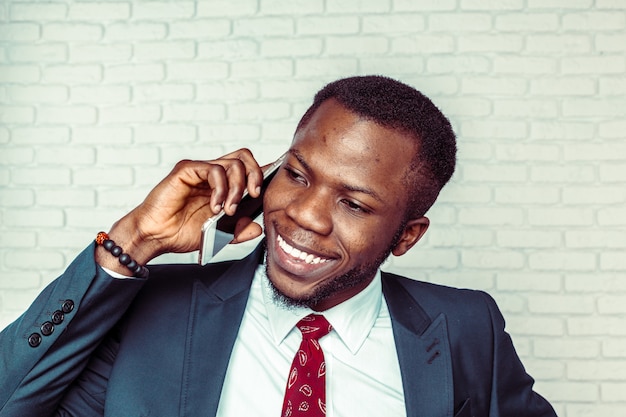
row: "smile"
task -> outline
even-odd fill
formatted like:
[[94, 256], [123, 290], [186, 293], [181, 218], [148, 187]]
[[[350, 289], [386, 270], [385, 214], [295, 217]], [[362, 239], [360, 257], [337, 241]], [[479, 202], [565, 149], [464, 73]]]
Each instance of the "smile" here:
[[307, 264], [313, 265], [328, 262], [331, 260], [329, 259], [320, 257], [306, 252], [293, 247], [286, 242], [279, 234], [277, 240], [279, 246], [284, 252], [290, 256]]

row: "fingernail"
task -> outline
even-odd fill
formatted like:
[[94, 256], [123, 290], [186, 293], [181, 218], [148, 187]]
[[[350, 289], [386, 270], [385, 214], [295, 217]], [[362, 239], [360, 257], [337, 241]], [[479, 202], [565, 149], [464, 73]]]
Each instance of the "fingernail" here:
[[217, 214], [217, 213], [221, 211], [222, 207], [220, 204], [218, 204], [214, 206], [213, 211], [213, 212]]
[[257, 195], [260, 195], [261, 191], [261, 187], [259, 186], [255, 188], [255, 191]]
[[236, 210], [238, 206], [238, 204], [231, 204], [230, 209], [233, 214]]

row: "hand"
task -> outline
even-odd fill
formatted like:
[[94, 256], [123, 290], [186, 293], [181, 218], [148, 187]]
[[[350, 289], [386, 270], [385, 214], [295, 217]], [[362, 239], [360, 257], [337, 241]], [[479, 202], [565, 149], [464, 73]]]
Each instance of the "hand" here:
[[[182, 161], [177, 164], [168, 176], [157, 185], [140, 205], [116, 223], [109, 233], [110, 237], [139, 263], [144, 264], [160, 254], [172, 252], [179, 253], [193, 251], [199, 249], [201, 225], [205, 220], [221, 211], [223, 207], [227, 215], [234, 215], [245, 188], [252, 197], [259, 197], [263, 177], [261, 169], [249, 150], [241, 149], [212, 161]], [[243, 220], [236, 229], [235, 241], [248, 240], [243, 236], [257, 233], [248, 220]], [[125, 273], [110, 254], [99, 252], [96, 260], [103, 266]]]

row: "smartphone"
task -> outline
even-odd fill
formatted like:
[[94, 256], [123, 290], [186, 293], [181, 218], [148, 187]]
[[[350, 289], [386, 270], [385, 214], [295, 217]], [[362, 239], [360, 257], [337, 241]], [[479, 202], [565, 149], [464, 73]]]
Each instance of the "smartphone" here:
[[227, 233], [234, 232], [235, 223], [240, 218], [245, 216], [254, 219], [262, 213], [262, 205], [263, 195], [268, 185], [285, 158], [285, 153], [274, 162], [270, 166], [266, 167], [263, 173], [263, 181], [261, 189], [261, 194], [258, 198], [253, 198], [248, 194], [247, 189], [244, 192], [236, 212], [234, 216], [227, 216], [223, 210], [217, 214], [211, 217], [204, 222], [201, 229], [201, 241], [198, 262], [201, 265], [205, 265], [229, 242], [223, 239], [217, 239], [216, 229]]

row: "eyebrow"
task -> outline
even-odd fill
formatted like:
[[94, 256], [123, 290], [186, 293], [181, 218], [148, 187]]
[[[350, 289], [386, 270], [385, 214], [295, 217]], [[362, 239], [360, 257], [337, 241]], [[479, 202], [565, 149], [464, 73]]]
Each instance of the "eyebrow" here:
[[[348, 184], [341, 184], [341, 186], [344, 190], [361, 193], [368, 195], [380, 202], [384, 204], [384, 200], [373, 190], [369, 188], [362, 187]], [[306, 170], [310, 172], [313, 170], [305, 160], [301, 153], [296, 149], [291, 149], [287, 152], [295, 157], [298, 161], [304, 168]]]

